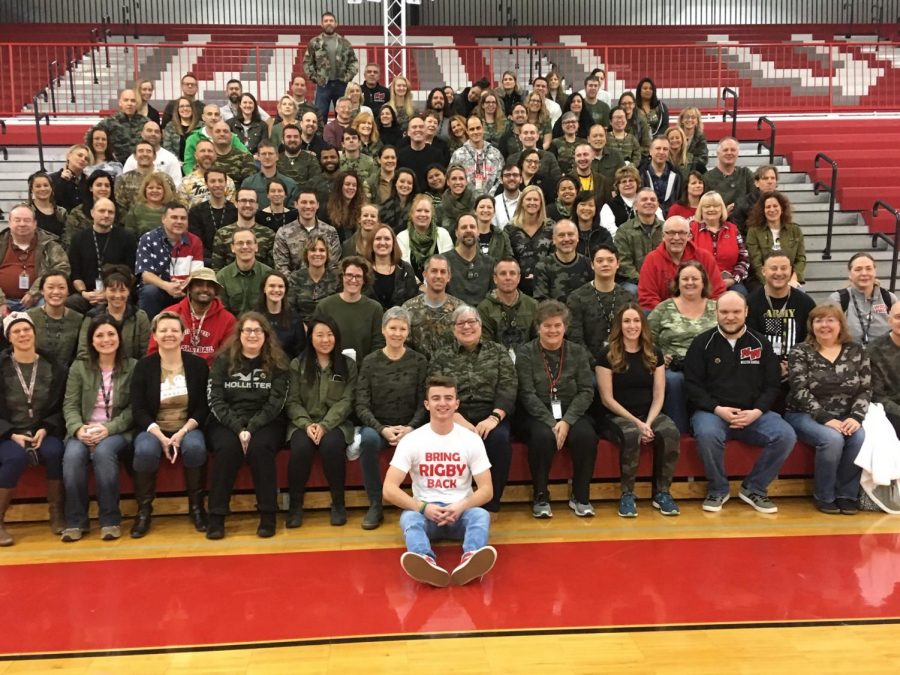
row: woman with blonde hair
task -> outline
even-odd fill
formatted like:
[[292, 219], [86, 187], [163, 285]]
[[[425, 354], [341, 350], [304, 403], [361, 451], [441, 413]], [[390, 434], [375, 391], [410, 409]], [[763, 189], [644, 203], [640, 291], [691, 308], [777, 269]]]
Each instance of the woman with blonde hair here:
[[726, 219], [728, 214], [724, 201], [718, 192], [711, 191], [704, 194], [700, 199], [695, 218], [691, 223], [691, 240], [696, 248], [708, 251], [716, 260], [726, 289], [735, 290], [747, 297], [748, 292], [743, 283], [749, 275], [749, 255], [742, 236], [735, 225]]
[[278, 149], [282, 143], [284, 126], [291, 124], [299, 127], [298, 111], [298, 107], [296, 102], [292, 96], [288, 95], [284, 95], [279, 100], [277, 109], [279, 118], [277, 122], [275, 121], [276, 117], [270, 117], [267, 123], [269, 126], [269, 140], [274, 147]]
[[669, 159], [683, 174], [691, 169], [692, 158], [688, 152], [685, 134], [680, 127], [675, 126], [667, 129], [664, 135], [669, 141], [670, 146]]
[[399, 75], [394, 78], [390, 85], [390, 98], [386, 105], [395, 112], [397, 122], [401, 128], [405, 131], [408, 125], [409, 120], [415, 113], [409, 81], [406, 77]]
[[372, 115], [372, 109], [364, 104], [362, 89], [358, 83], [352, 81], [347, 84], [344, 95], [351, 101], [351, 119], [355, 119], [357, 115], [364, 112]]
[[520, 266], [521, 274], [520, 289], [528, 295], [533, 295], [534, 285], [534, 270], [539, 260], [550, 254], [553, 248], [552, 237], [553, 223], [547, 218], [544, 194], [541, 188], [531, 184], [521, 192], [515, 211], [505, 230], [508, 236], [513, 254]]
[[174, 195], [169, 184], [169, 176], [161, 172], [152, 172], [143, 179], [136, 198], [135, 203], [125, 216], [122, 225], [134, 233], [136, 238], [160, 226], [166, 205], [174, 200]]
[[355, 115], [351, 124], [351, 128], [356, 129], [359, 134], [361, 146], [360, 150], [362, 154], [368, 155], [374, 158], [378, 156], [384, 146], [380, 140], [380, 135], [373, 114], [367, 110], [362, 110], [356, 115]]
[[681, 110], [678, 119], [678, 127], [681, 128], [685, 135], [687, 151], [692, 158], [692, 161], [705, 167], [708, 163], [708, 152], [707, 141], [703, 132], [703, 125], [702, 116], [698, 108], [690, 106]]
[[533, 91], [525, 97], [525, 105], [527, 113], [527, 122], [533, 124], [537, 127], [540, 139], [539, 146], [545, 150], [548, 149], [552, 140], [552, 126], [549, 113], [544, 103], [543, 97], [537, 92]]
[[453, 248], [453, 242], [448, 231], [438, 225], [432, 199], [428, 195], [418, 194], [412, 201], [407, 228], [398, 234], [397, 239], [402, 252], [402, 259], [410, 263], [416, 273], [417, 277], [421, 279], [426, 262], [433, 254], [446, 252]]

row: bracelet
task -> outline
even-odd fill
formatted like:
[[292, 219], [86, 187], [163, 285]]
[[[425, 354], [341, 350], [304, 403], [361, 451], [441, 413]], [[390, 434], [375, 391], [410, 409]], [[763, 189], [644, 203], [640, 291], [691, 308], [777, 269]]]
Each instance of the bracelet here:
[[489, 414], [489, 417], [492, 417], [496, 419], [498, 423], [502, 422], [500, 415], [493, 411]]
[[424, 515], [426, 509], [428, 505], [428, 503], [423, 501], [418, 511], [419, 513]]

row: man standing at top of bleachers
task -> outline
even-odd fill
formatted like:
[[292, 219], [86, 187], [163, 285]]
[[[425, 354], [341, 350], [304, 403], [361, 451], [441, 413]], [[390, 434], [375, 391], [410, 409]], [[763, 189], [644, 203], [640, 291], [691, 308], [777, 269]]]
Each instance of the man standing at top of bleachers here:
[[304, 70], [307, 76], [317, 84], [316, 103], [321, 119], [325, 120], [332, 104], [344, 95], [347, 83], [354, 78], [358, 71], [358, 60], [349, 42], [336, 32], [337, 23], [335, 15], [329, 11], [322, 13], [321, 22], [322, 33], [310, 40], [304, 58]]
[[739, 143], [734, 137], [725, 137], [719, 141], [717, 148], [717, 165], [703, 176], [705, 191], [717, 191], [723, 198], [730, 214], [735, 204], [753, 190], [754, 185], [753, 174], [749, 168], [737, 166], [737, 162], [739, 155]]
[[123, 89], [119, 95], [118, 102], [119, 112], [109, 117], [104, 118], [97, 126], [107, 132], [110, 147], [116, 160], [124, 164], [133, 151], [135, 146], [141, 139], [141, 133], [144, 125], [148, 120], [145, 116], [137, 113], [137, 97], [133, 89]]
[[[191, 102], [197, 118], [202, 116], [203, 109], [205, 104], [202, 100], [198, 98], [198, 81], [195, 75], [191, 72], [187, 72], [182, 77], [180, 82], [181, 90], [181, 96]], [[175, 115], [178, 96], [176, 98], [167, 102], [160, 125], [163, 130]]]

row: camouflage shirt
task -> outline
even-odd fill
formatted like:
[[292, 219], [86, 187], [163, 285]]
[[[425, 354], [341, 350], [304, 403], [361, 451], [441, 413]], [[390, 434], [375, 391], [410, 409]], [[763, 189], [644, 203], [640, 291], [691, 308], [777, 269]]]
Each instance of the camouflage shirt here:
[[824, 424], [833, 419], [853, 418], [861, 424], [865, 418], [872, 394], [870, 359], [863, 346], [855, 342], [845, 343], [833, 363], [821, 357], [814, 346], [804, 342], [795, 346], [788, 355], [790, 390], [787, 400], [787, 410], [808, 413], [817, 423]]
[[100, 121], [97, 127], [106, 130], [108, 137], [108, 144], [116, 160], [124, 165], [128, 158], [132, 154], [137, 143], [142, 140], [141, 133], [148, 118], [140, 114], [136, 114], [129, 116], [121, 112], [115, 114]]
[[361, 154], [357, 159], [348, 159], [342, 155], [340, 165], [340, 171], [352, 171], [356, 173], [369, 201], [374, 201], [371, 190], [371, 186], [373, 179], [379, 172], [379, 168], [371, 157], [367, 155]]
[[451, 316], [454, 310], [463, 303], [452, 295], [446, 294], [444, 304], [437, 308], [430, 307], [425, 303], [426, 297], [423, 293], [403, 303], [403, 307], [409, 311], [411, 318], [410, 331], [408, 341], [411, 347], [429, 359], [443, 347], [449, 347], [455, 344]]
[[283, 153], [279, 158], [276, 165], [278, 172], [287, 176], [293, 180], [299, 188], [310, 188], [315, 187], [316, 180], [321, 174], [321, 168], [315, 154], [308, 151], [301, 150], [296, 157], [290, 157]]
[[279, 229], [275, 235], [272, 255], [275, 269], [289, 276], [292, 272], [301, 268], [305, 262], [303, 256], [307, 239], [313, 235], [318, 235], [324, 238], [328, 243], [329, 253], [332, 266], [341, 258], [341, 243], [337, 232], [334, 227], [318, 219], [315, 226], [308, 229], [300, 222], [296, 221]]
[[473, 189], [476, 195], [485, 194], [493, 194], [499, 184], [501, 172], [504, 165], [504, 158], [498, 149], [487, 143], [481, 151], [476, 149], [467, 142], [454, 151], [450, 161], [450, 165], [459, 165], [465, 169], [469, 186]]
[[517, 354], [516, 366], [519, 384], [518, 399], [522, 412], [552, 428], [556, 424], [551, 405], [551, 389], [547, 371], [557, 376], [556, 395], [562, 406], [563, 420], [572, 425], [587, 412], [594, 398], [594, 371], [591, 357], [583, 346], [565, 339], [561, 350], [546, 351], [541, 347], [539, 338], [521, 346]]
[[614, 237], [615, 246], [618, 250], [620, 266], [617, 276], [637, 284], [639, 271], [646, 256], [662, 242], [662, 230], [663, 222], [656, 218], [648, 235], [637, 215], [624, 223], [618, 228]]
[[324, 274], [318, 282], [311, 280], [308, 267], [304, 266], [291, 274], [289, 278], [289, 289], [288, 302], [292, 312], [306, 323], [311, 318], [319, 301], [340, 291], [341, 287], [340, 278], [335, 268], [327, 268]]
[[[214, 239], [212, 251], [211, 267], [217, 271], [234, 261], [234, 255], [231, 250], [232, 238], [238, 227], [236, 222], [223, 227], [217, 231]], [[273, 267], [272, 254], [275, 234], [270, 228], [260, 225], [254, 224], [252, 230], [256, 237], [258, 248], [256, 259], [265, 265]]]
[[229, 178], [233, 180], [235, 185], [241, 185], [244, 180], [255, 173], [256, 169], [252, 155], [247, 152], [231, 147], [227, 153], [223, 154], [218, 154], [212, 167], [224, 171]]
[[497, 296], [495, 289], [476, 307], [482, 320], [483, 335], [485, 339], [501, 343], [508, 349], [513, 359], [519, 347], [537, 336], [534, 324], [534, 319], [538, 304], [535, 299], [519, 291], [516, 300], [512, 305], [505, 305]]
[[574, 171], [574, 153], [576, 145], [587, 143], [586, 139], [576, 137], [574, 141], [570, 143], [563, 137], [559, 137], [552, 140], [549, 152], [556, 156], [559, 167], [562, 174], [568, 174]]
[[585, 346], [594, 359], [606, 345], [616, 312], [623, 306], [636, 300], [633, 295], [617, 284], [612, 291], [604, 292], [595, 290], [592, 280], [571, 293], [565, 301], [570, 311], [570, 320], [566, 334], [566, 338]]
[[513, 255], [519, 263], [521, 271], [521, 277], [520, 288], [528, 294], [533, 296], [535, 269], [539, 260], [553, 252], [552, 231], [552, 223], [548, 220], [533, 235], [529, 235], [524, 229], [511, 223], [505, 229], [509, 239]]
[[[186, 205], [189, 209], [198, 204], [209, 200], [209, 194], [202, 168], [197, 169], [183, 178], [178, 188], [176, 196], [178, 200]], [[236, 196], [235, 183], [231, 178], [227, 178], [225, 197], [226, 201], [234, 203]]]
[[[115, 184], [115, 198], [118, 208], [118, 212], [124, 216], [134, 205], [138, 197], [141, 185], [147, 174], [140, 173], [138, 170], [132, 170], [124, 173], [117, 178]], [[162, 172], [170, 188], [174, 194], [177, 187], [169, 175]]]
[[535, 267], [535, 277], [534, 298], [539, 301], [549, 299], [564, 301], [568, 295], [592, 279], [593, 273], [590, 261], [584, 256], [578, 253], [572, 263], [563, 263], [554, 253], [540, 260]]
[[324, 85], [331, 79], [330, 74], [334, 71], [338, 80], [346, 83], [353, 79], [358, 71], [358, 59], [352, 47], [347, 39], [337, 34], [333, 36], [337, 42], [335, 52], [335, 64], [331, 64], [324, 34], [320, 34], [309, 40], [303, 61], [303, 66], [306, 76], [320, 86]]
[[499, 344], [482, 338], [474, 350], [469, 350], [456, 343], [437, 352], [429, 363], [428, 375], [441, 374], [455, 377], [460, 404], [459, 412], [469, 423], [476, 424], [488, 417], [494, 409], [501, 409], [509, 417], [514, 409], [518, 384], [515, 368], [506, 348]]

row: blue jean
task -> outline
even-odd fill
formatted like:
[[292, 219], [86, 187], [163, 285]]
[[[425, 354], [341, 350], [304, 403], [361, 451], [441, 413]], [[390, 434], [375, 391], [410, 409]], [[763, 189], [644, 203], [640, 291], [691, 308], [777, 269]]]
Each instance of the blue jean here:
[[[148, 432], [140, 432], [134, 440], [134, 453], [133, 468], [135, 472], [157, 472], [163, 451], [160, 441], [153, 435]], [[184, 466], [188, 468], [195, 468], [203, 466], [206, 462], [207, 456], [206, 442], [203, 433], [197, 428], [185, 434], [180, 447], [180, 453]]]
[[431, 541], [438, 539], [446, 539], [463, 540], [463, 552], [475, 551], [487, 545], [490, 525], [490, 514], [480, 506], [465, 510], [455, 524], [439, 526], [418, 512], [407, 510], [401, 514], [400, 523], [405, 539], [407, 550], [422, 555], [436, 557], [431, 547]]
[[829, 503], [838, 498], [857, 500], [862, 469], [854, 464], [865, 437], [865, 433], [862, 427], [850, 436], [845, 436], [839, 432], [815, 421], [809, 413], [795, 412], [786, 412], [785, 420], [794, 428], [799, 439], [815, 448], [814, 498], [822, 502]]
[[796, 440], [796, 435], [792, 427], [779, 415], [770, 411], [765, 413], [752, 424], [742, 429], [731, 429], [725, 421], [713, 413], [698, 410], [691, 418], [697, 449], [704, 463], [706, 476], [709, 482], [707, 490], [709, 495], [718, 496], [728, 494], [729, 486], [724, 459], [725, 441], [735, 439], [763, 448], [751, 471], [743, 481], [743, 487], [753, 493], [765, 496], [769, 485], [776, 477], [781, 466], [794, 447]]
[[150, 284], [144, 284], [140, 287], [138, 302], [139, 308], [144, 310], [151, 319], [168, 307], [179, 301], [159, 288]]
[[99, 523], [101, 527], [121, 525], [121, 512], [119, 506], [120, 485], [119, 480], [119, 459], [128, 450], [129, 442], [123, 435], [115, 434], [104, 439], [91, 451], [84, 443], [73, 437], [68, 440], [63, 458], [63, 477], [65, 486], [66, 506], [66, 526], [73, 528], [89, 529], [88, 507], [89, 503], [88, 486], [88, 463], [93, 463], [99, 510]]
[[665, 393], [663, 411], [675, 424], [681, 434], [685, 434], [690, 432], [686, 397], [684, 391], [684, 374], [680, 371], [672, 371], [666, 367], [665, 374]]
[[[11, 439], [0, 441], [0, 488], [15, 488], [27, 464], [27, 457], [24, 448]], [[46, 436], [38, 450], [39, 462], [45, 467], [47, 480], [62, 480], [62, 461], [64, 448], [61, 439], [51, 436]]]
[[344, 95], [346, 89], [347, 83], [339, 80], [330, 80], [323, 85], [317, 85], [315, 97], [315, 105], [319, 112], [320, 119], [324, 122], [327, 122], [328, 114], [331, 107], [338, 99]]

